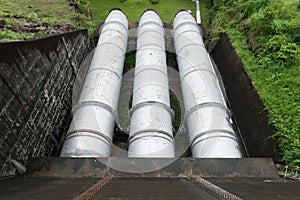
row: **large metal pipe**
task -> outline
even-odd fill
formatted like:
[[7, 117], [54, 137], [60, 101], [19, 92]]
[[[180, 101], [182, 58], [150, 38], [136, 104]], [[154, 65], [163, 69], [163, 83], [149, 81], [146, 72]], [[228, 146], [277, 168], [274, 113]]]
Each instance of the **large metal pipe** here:
[[94, 55], [90, 66], [77, 104], [73, 109], [73, 119], [69, 128], [60, 156], [63, 157], [106, 157], [110, 156], [113, 131], [115, 120], [115, 115], [118, 103], [122, 74], [127, 44], [128, 30], [128, 22], [126, 17], [120, 10], [113, 10], [109, 14], [104, 23]]
[[131, 118], [130, 125], [130, 132], [128, 156], [131, 157], [175, 157], [174, 144], [172, 130], [172, 118], [173, 112], [170, 107], [168, 79], [166, 61], [164, 34], [164, 30], [159, 16], [153, 11], [146, 11], [142, 16], [139, 23], [139, 27], [137, 45], [136, 61], [132, 107], [130, 114]]
[[188, 130], [190, 136], [190, 140], [192, 156], [196, 158], [206, 158], [210, 157], [219, 158], [239, 158], [242, 156], [240, 151], [238, 138], [235, 133], [230, 122], [231, 114], [226, 105], [218, 80], [208, 53], [205, 48], [199, 27], [192, 16], [188, 12], [182, 11], [177, 14], [174, 20], [174, 37], [175, 47], [179, 69], [181, 84], [185, 108], [185, 119]]

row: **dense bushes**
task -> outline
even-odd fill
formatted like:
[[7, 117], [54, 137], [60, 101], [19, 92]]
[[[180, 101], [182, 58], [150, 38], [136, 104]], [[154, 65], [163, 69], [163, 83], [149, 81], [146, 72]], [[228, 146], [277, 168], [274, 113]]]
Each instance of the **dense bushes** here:
[[220, 33], [226, 31], [229, 35], [232, 42], [243, 61], [265, 105], [270, 110], [270, 123], [276, 127], [277, 132], [274, 136], [280, 137], [280, 146], [283, 153], [283, 161], [292, 165], [300, 165], [300, 82], [300, 17], [299, 0], [279, 0], [275, 1], [265, 0], [213, 0], [210, 8], [212, 16], [211, 22], [209, 30], [212, 37], [216, 41]]

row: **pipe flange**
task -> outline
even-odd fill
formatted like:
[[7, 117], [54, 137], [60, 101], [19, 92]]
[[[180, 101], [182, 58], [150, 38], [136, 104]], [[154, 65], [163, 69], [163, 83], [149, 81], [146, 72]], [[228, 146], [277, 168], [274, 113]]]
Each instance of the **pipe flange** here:
[[[224, 129], [212, 129], [210, 130], [204, 131], [196, 135], [190, 143], [191, 145], [191, 149], [198, 143], [202, 141], [210, 138], [219, 137], [229, 137], [237, 141], [238, 142], [239, 142], [236, 137], [235, 133], [232, 131], [231, 131]], [[204, 138], [200, 140], [195, 143], [196, 140], [201, 137], [207, 134], [212, 133], [214, 132], [219, 132], [227, 134], [231, 135], [230, 136], [220, 135], [209, 136]]]
[[143, 106], [148, 105], [152, 105], [156, 104], [163, 107], [164, 108], [168, 111], [172, 118], [173, 120], [175, 115], [175, 114], [173, 110], [170, 106], [160, 102], [156, 101], [144, 101], [146, 102], [142, 102], [137, 104], [130, 109], [129, 113], [129, 117], [130, 119], [132, 115], [135, 110]]
[[232, 114], [230, 110], [223, 104], [216, 102], [206, 102], [204, 103], [198, 104], [194, 106], [187, 111], [185, 113], [184, 122], [186, 125], [186, 121], [189, 116], [191, 113], [199, 108], [212, 107], [217, 107], [221, 108], [225, 110], [229, 118], [231, 118]]
[[[191, 21], [184, 21], [184, 23], [182, 23], [178, 24], [175, 28], [174, 26], [174, 32], [176, 32], [176, 30], [180, 27], [184, 25], [192, 25], [196, 27], [197, 27], [198, 30], [200, 31], [200, 30], [199, 26], [196, 25], [195, 22]], [[199, 32], [200, 34], [202, 33], [200, 32]]]
[[[145, 67], [142, 69], [141, 70], [136, 68], [135, 70], [136, 74], [135, 72], [135, 77], [139, 75], [141, 73], [145, 71], [151, 70], [158, 71], [165, 75], [167, 78], [168, 76], [167, 72], [159, 68], [153, 68], [153, 65], [152, 64], [148, 64], [146, 65], [141, 65], [144, 66], [149, 66], [147, 65], [151, 66], [151, 68], [149, 67]], [[154, 65], [157, 66], [163, 66], [161, 65]]]
[[[82, 135], [87, 135], [86, 133], [95, 134], [96, 135], [100, 136], [105, 139], [106, 142], [111, 146], [113, 145], [112, 142], [111, 138], [110, 138], [106, 135], [101, 132], [95, 130], [89, 129], [77, 129], [72, 131], [71, 131], [67, 133], [64, 140], [66, 141], [67, 140], [72, 137], [74, 137]], [[84, 133], [82, 132], [86, 132]]]
[[163, 29], [163, 24], [158, 22], [154, 20], [148, 20], [150, 21], [147, 20], [139, 24], [139, 29], [143, 28], [141, 27], [148, 24], [156, 24], [158, 26], [160, 26], [158, 27]]
[[73, 107], [72, 112], [73, 113], [81, 107], [87, 105], [93, 105], [99, 107], [104, 108], [111, 112], [113, 116], [114, 121], [118, 124], [119, 123], [119, 119], [117, 110], [113, 109], [113, 107], [107, 104], [102, 102], [92, 101], [86, 101], [79, 103]]
[[114, 111], [114, 109], [112, 108], [113, 107], [105, 103], [96, 101], [84, 101], [82, 102], [81, 102], [74, 106], [72, 110], [73, 113], [81, 107], [87, 105], [93, 105], [95, 106], [104, 108], [108, 110], [113, 113]]
[[124, 30], [128, 30], [128, 27], [119, 21], [115, 20], [111, 20], [106, 22], [102, 25], [101, 30], [101, 35], [102, 33], [103, 28], [109, 24], [114, 23], [118, 24], [122, 26], [124, 26], [122, 27], [126, 29]]
[[[143, 130], [135, 132], [136, 133], [130, 134], [130, 135], [128, 139], [128, 143], [130, 144], [134, 141], [140, 138], [141, 137], [136, 137], [139, 135], [146, 132], [156, 132], [158, 134], [162, 134], [167, 136], [167, 139], [166, 137], [158, 136], [160, 135], [155, 135], [151, 134], [151, 137], [159, 137], [164, 138], [168, 140], [173, 143], [174, 142], [173, 135], [168, 132], [164, 131], [160, 129], [143, 129]], [[140, 136], [142, 137], [146, 137], [150, 135], [144, 135], [146, 136]]]

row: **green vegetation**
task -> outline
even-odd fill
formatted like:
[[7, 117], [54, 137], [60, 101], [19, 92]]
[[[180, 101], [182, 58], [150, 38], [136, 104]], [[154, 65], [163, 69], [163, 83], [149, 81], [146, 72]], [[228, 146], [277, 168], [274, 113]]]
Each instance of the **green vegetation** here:
[[138, 22], [142, 13], [148, 8], [154, 9], [159, 13], [161, 17], [163, 22], [173, 22], [174, 17], [178, 10], [183, 9], [190, 9], [194, 14], [195, 10], [195, 3], [192, 2], [192, 0], [160, 0], [157, 4], [153, 4], [148, 0], [129, 0], [125, 1], [119, 0], [109, 0], [111, 1], [103, 0], [90, 0], [93, 16], [96, 22], [100, 22], [104, 21], [109, 11], [113, 8], [121, 8], [126, 15], [129, 21], [134, 22]]
[[95, 23], [91, 18], [87, 16], [88, 6], [88, 0], [79, 0], [73, 1], [77, 3], [78, 7], [76, 10], [74, 7], [69, 6], [67, 0], [57, 0], [53, 1], [45, 0], [0, 0], [0, 20], [4, 20], [6, 24], [5, 25], [4, 29], [0, 30], [0, 41], [5, 41], [28, 40], [26, 39], [41, 37], [50, 34], [42, 30], [32, 31], [28, 30], [20, 29], [20, 24], [29, 23], [36, 23], [42, 26], [41, 23], [46, 23], [47, 25], [56, 27], [52, 29], [58, 29], [59, 27], [66, 26], [76, 28], [88, 28], [90, 34], [94, 31]]
[[283, 161], [290, 165], [300, 165], [300, 59], [300, 0], [279, 0], [275, 1], [267, 0], [214, 0], [212, 4], [207, 0], [205, 0], [206, 5], [210, 4], [211, 20], [203, 21], [208, 28], [214, 44], [218, 39], [221, 32], [227, 32], [237, 52], [242, 59], [265, 105], [270, 112], [271, 119], [270, 123], [276, 127], [277, 133], [274, 135], [280, 139], [280, 146], [283, 153]]
[[135, 67], [136, 53], [136, 51], [132, 51], [127, 53], [126, 54], [125, 61], [124, 65], [125, 69], [126, 72], [130, 70], [130, 69]]
[[[126, 0], [62, 0], [0, 0], [0, 20], [5, 20], [5, 28], [1, 28], [0, 41], [7, 41], [26, 40], [28, 39], [42, 37], [49, 34], [56, 34], [49, 31], [44, 31], [42, 30], [33, 32], [28, 30], [19, 30], [19, 24], [30, 23], [37, 23], [39, 24], [46, 23], [54, 27], [61, 27], [61, 24], [68, 24], [75, 28], [87, 28], [91, 37], [97, 23], [103, 22], [109, 12], [113, 8], [121, 8], [126, 15], [129, 21], [137, 22], [145, 9], [149, 8], [156, 9], [164, 22], [172, 22], [176, 12], [180, 9], [189, 9], [195, 11], [195, 4], [190, 0]], [[12, 28], [17, 25], [17, 28]]]

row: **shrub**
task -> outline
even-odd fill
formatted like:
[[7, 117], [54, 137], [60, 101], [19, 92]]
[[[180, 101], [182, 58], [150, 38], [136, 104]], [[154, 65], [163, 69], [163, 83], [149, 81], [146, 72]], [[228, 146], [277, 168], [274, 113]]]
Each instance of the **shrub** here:
[[295, 43], [293, 43], [289, 42], [287, 38], [283, 35], [277, 35], [273, 37], [272, 37], [267, 43], [265, 47], [264, 52], [267, 55], [272, 56], [275, 60], [290, 63], [294, 63], [298, 57], [300, 52], [299, 46]]

